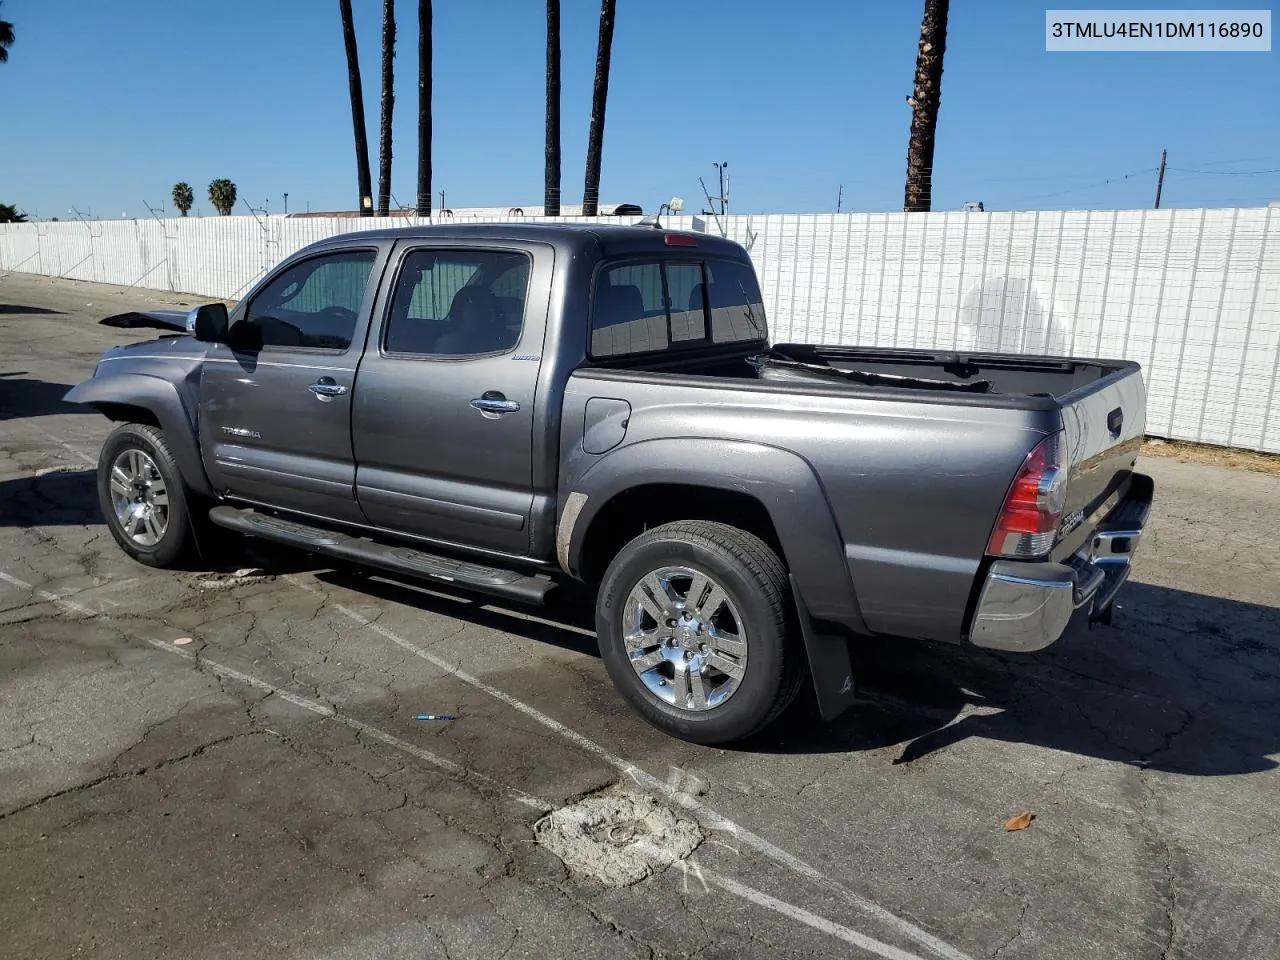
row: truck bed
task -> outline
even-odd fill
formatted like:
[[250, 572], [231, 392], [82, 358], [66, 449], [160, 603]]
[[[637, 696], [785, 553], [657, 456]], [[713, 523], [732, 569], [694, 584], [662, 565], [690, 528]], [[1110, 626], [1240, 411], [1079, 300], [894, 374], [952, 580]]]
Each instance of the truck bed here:
[[[636, 370], [724, 378], [761, 379], [761, 369], [750, 361], [762, 355], [780, 361], [777, 383], [800, 382], [811, 388], [823, 386], [919, 390], [935, 389], [950, 398], [956, 392], [989, 396], [1042, 398], [1062, 402], [1076, 392], [1112, 375], [1138, 372], [1138, 365], [1133, 362], [959, 352], [928, 352], [900, 349], [851, 347], [787, 343], [768, 348], [759, 345], [727, 358], [722, 350], [712, 357], [659, 355], [630, 357], [606, 366]], [[811, 368], [822, 368], [835, 376], [823, 376], [817, 369], [788, 376], [788, 361]], [[846, 372], [870, 374], [864, 380], [840, 378], [837, 374]]]
[[[1063, 529], [1050, 558], [1064, 561], [1086, 546], [1109, 504], [1126, 495], [1145, 430], [1145, 388], [1138, 364], [1118, 361], [782, 344], [772, 348], [755, 342], [736, 353], [627, 358], [579, 367], [568, 384], [565, 422], [571, 431], [583, 430], [585, 405], [594, 396], [625, 404], [626, 420], [618, 428], [630, 443], [677, 435], [690, 442], [721, 437], [797, 452], [818, 475], [836, 516], [864, 618], [871, 631], [930, 639], [958, 638], [992, 527], [1013, 478], [1034, 447], [1051, 434], [1062, 433], [1067, 480]], [[766, 352], [837, 374], [772, 380], [750, 361]], [[908, 378], [876, 385], [840, 379], [840, 371]], [[989, 385], [981, 391], [953, 389], [980, 381]]]

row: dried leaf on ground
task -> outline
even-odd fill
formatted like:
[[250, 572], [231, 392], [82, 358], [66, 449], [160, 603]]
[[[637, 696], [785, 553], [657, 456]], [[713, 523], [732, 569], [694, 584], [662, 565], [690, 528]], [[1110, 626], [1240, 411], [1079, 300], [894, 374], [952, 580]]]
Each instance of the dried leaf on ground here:
[[1031, 811], [1026, 811], [1007, 820], [1004, 825], [1004, 829], [1010, 832], [1023, 830], [1029, 827], [1036, 816]]

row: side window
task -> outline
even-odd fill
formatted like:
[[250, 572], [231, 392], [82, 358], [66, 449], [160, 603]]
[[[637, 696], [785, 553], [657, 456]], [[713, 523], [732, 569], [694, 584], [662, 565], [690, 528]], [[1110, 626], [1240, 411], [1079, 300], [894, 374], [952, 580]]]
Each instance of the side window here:
[[757, 280], [750, 264], [725, 260], [713, 260], [706, 263], [708, 297], [711, 317], [712, 339], [715, 344], [763, 339], [766, 334], [765, 313]]
[[285, 270], [254, 297], [239, 323], [256, 327], [263, 347], [276, 347], [345, 350], [349, 348], [377, 252], [373, 250], [350, 250], [307, 259]]
[[383, 348], [388, 354], [456, 357], [500, 353], [511, 349], [518, 343], [523, 323], [530, 270], [530, 258], [522, 253], [475, 250], [418, 249], [406, 254], [397, 280], [384, 335]]

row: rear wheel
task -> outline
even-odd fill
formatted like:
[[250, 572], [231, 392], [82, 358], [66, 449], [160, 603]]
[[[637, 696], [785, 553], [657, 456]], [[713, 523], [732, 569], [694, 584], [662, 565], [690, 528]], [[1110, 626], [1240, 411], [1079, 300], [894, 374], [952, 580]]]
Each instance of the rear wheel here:
[[609, 565], [597, 597], [596, 624], [602, 657], [615, 685], [646, 720], [676, 737], [704, 744], [727, 743], [747, 737], [775, 719], [795, 697], [804, 675], [804, 658], [788, 636], [787, 576], [779, 557], [757, 536], [727, 525], [703, 521], [681, 521], [654, 528], [627, 544]]
[[124, 552], [139, 562], [156, 567], [179, 567], [194, 554], [195, 543], [188, 493], [161, 431], [148, 425], [129, 423], [120, 425], [107, 437], [100, 455], [97, 478], [100, 505], [110, 531]]

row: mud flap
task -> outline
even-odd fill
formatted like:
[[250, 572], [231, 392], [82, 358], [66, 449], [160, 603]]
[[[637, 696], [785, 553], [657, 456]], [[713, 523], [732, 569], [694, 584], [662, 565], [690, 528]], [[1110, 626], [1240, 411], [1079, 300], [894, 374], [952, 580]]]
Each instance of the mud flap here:
[[846, 637], [842, 635], [817, 632], [794, 576], [789, 576], [790, 584], [797, 615], [809, 662], [811, 675], [821, 717], [825, 721], [830, 721], [844, 712], [854, 703], [856, 693], [852, 675], [852, 666]]

